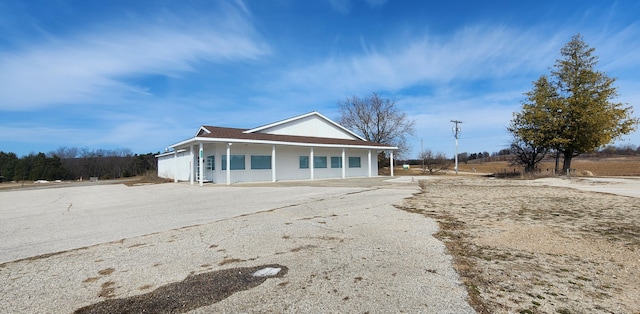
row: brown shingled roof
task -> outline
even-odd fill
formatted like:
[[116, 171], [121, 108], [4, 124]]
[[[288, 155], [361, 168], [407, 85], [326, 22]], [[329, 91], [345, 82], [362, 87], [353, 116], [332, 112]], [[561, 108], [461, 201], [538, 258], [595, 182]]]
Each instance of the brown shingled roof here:
[[211, 133], [201, 132], [196, 137], [203, 138], [238, 139], [263, 141], [286, 142], [317, 144], [342, 145], [357, 146], [369, 146], [390, 147], [387, 145], [366, 141], [359, 140], [339, 139], [333, 138], [315, 137], [283, 135], [260, 133], [242, 133], [248, 129], [231, 128], [211, 126], [202, 126]]

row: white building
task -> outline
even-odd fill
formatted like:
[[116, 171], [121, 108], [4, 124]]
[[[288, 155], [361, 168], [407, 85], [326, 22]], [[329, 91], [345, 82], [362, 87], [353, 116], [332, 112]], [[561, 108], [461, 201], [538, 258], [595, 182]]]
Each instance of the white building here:
[[[378, 153], [382, 151], [390, 151], [390, 161], [393, 166], [393, 153], [397, 148], [367, 141], [354, 133], [317, 112], [311, 112], [306, 114], [252, 129], [244, 129], [207, 126], [201, 126], [194, 137], [175, 144], [169, 147], [172, 151], [158, 155], [158, 176], [172, 179], [176, 182], [181, 181], [197, 182], [202, 186], [204, 182], [227, 184], [239, 182], [277, 181], [284, 180], [310, 180], [324, 178], [369, 177], [378, 175]], [[393, 177], [393, 167], [390, 173]]]

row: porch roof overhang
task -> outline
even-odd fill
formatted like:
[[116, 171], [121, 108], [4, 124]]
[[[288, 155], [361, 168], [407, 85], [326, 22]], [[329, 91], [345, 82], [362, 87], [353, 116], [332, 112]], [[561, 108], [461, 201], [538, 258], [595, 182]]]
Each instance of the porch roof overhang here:
[[178, 149], [201, 143], [237, 143], [254, 144], [277, 145], [295, 146], [304, 147], [315, 147], [338, 148], [368, 149], [381, 150], [396, 150], [399, 148], [392, 146], [388, 146], [369, 142], [348, 144], [349, 143], [329, 143], [307, 142], [278, 141], [272, 140], [258, 140], [250, 139], [228, 138], [217, 138], [196, 137], [176, 143], [168, 147], [175, 149]]
[[359, 139], [348, 139], [317, 137], [287, 135], [263, 133], [247, 133], [245, 129], [230, 128], [207, 126], [202, 126], [196, 135], [192, 138], [177, 143], [170, 146], [174, 150], [201, 143], [238, 143], [255, 144], [280, 145], [306, 147], [348, 148], [361, 149], [390, 150], [397, 150], [397, 147], [367, 141]]

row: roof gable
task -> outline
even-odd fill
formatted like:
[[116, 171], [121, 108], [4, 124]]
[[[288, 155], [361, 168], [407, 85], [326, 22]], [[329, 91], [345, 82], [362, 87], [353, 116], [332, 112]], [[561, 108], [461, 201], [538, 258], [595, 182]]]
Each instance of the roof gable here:
[[195, 136], [200, 136], [208, 134], [212, 133], [211, 132], [206, 126], [201, 126], [198, 130], [198, 131]]
[[257, 133], [279, 135], [331, 138], [353, 140], [364, 140], [363, 138], [317, 112], [316, 111], [284, 120], [248, 130], [243, 133]]

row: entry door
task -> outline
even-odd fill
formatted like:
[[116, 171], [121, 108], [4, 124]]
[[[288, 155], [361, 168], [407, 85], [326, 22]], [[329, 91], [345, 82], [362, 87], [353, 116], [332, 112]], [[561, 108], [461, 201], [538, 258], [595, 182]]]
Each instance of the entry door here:
[[[213, 156], [207, 156], [205, 160], [204, 179], [203, 181], [208, 182], [216, 182], [214, 181], [215, 175], [215, 156], [211, 155]], [[196, 165], [196, 168], [195, 166], [196, 173], [195, 175], [196, 181], [200, 181], [200, 164], [198, 158], [197, 157], [195, 161]]]
[[205, 181], [207, 181], [214, 182], [215, 166], [215, 156], [211, 155], [213, 156], [207, 156], [205, 163], [206, 167], [205, 168], [204, 177]]

